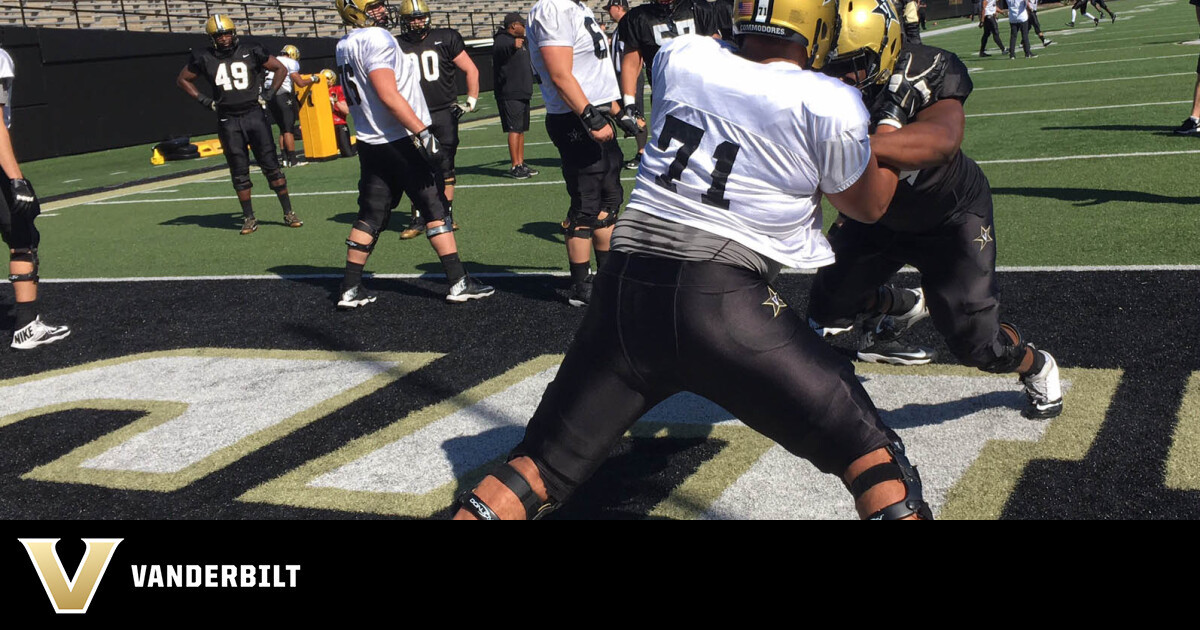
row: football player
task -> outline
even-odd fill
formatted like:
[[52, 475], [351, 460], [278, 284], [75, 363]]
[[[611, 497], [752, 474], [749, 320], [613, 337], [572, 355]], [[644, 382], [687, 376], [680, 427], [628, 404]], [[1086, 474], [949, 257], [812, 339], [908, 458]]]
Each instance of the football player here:
[[336, 73], [330, 69], [324, 69], [319, 73], [329, 86], [329, 95], [336, 139], [341, 157], [352, 157], [356, 156], [356, 150], [352, 142], [346, 118], [350, 115], [348, 106], [342, 86], [338, 84]]
[[[609, 42], [588, 7], [577, 0], [539, 0], [530, 11], [528, 18], [527, 40], [535, 73], [542, 78], [540, 86], [546, 106], [546, 128], [562, 159], [563, 174], [570, 200], [564, 231], [572, 284], [567, 302], [573, 306], [586, 306], [591, 298], [590, 259], [594, 248], [598, 267], [603, 267], [610, 249], [609, 240], [623, 196], [620, 174], [624, 160], [615, 136], [614, 119], [620, 94], [611, 64]], [[626, 118], [621, 124], [623, 130], [632, 135], [640, 129], [634, 119]]]
[[[188, 62], [178, 75], [177, 85], [202, 106], [215, 112], [218, 119], [218, 134], [243, 214], [242, 235], [251, 234], [259, 228], [251, 203], [252, 182], [249, 176], [249, 158], [247, 146], [251, 149], [272, 191], [276, 193], [284, 213], [284, 225], [299, 229], [303, 224], [292, 209], [285, 176], [280, 169], [274, 146], [274, 139], [264, 111], [265, 104], [275, 99], [276, 89], [262, 93], [263, 73], [267, 71], [274, 73], [273, 85], [281, 86], [287, 69], [259, 43], [239, 41], [233, 21], [228, 16], [219, 14], [209, 17], [204, 28], [214, 44], [210, 48], [192, 51]], [[202, 76], [211, 86], [213, 96], [209, 96], [196, 89], [195, 80]]]
[[335, 5], [345, 24], [354, 28], [336, 45], [336, 59], [344, 92], [356, 126], [360, 167], [358, 215], [347, 240], [347, 263], [338, 303], [340, 310], [359, 308], [376, 300], [361, 284], [365, 263], [403, 195], [407, 194], [427, 226], [425, 233], [443, 265], [450, 285], [446, 300], [456, 304], [493, 295], [494, 288], [477, 282], [465, 272], [446, 211], [448, 203], [443, 193], [444, 177], [440, 145], [431, 128], [431, 117], [419, 84], [421, 71], [416, 60], [405, 54], [387, 28], [393, 25], [387, 3], [381, 0], [335, 0]]
[[1105, 0], [1091, 0], [1092, 5], [1098, 9], [1109, 14], [1110, 18], [1110, 23], [1115, 23], [1116, 16], [1107, 6]]
[[0, 180], [0, 236], [9, 249], [8, 279], [14, 288], [16, 323], [10, 347], [20, 350], [26, 350], [57, 341], [71, 334], [70, 327], [47, 324], [40, 318], [38, 296], [38, 248], [41, 236], [35, 225], [35, 219], [40, 213], [40, 204], [31, 184], [24, 177], [15, 156], [9, 133], [13, 85], [15, 70], [12, 60], [7, 52], [0, 48], [0, 105], [3, 109], [3, 123], [0, 127], [0, 167], [5, 175]]
[[1055, 42], [1048, 40], [1044, 35], [1041, 29], [1037, 13], [1039, 0], [1027, 0], [1028, 20], [1030, 27], [1041, 41], [1044, 47], [1047, 47]]
[[[1000, 320], [999, 289], [995, 272], [996, 240], [990, 187], [983, 171], [961, 151], [965, 120], [963, 106], [973, 87], [965, 66], [957, 56], [943, 49], [917, 44], [898, 46], [899, 26], [875, 6], [890, 0], [871, 0], [840, 4], [841, 31], [825, 71], [861, 88], [865, 101], [872, 104], [872, 148], [881, 163], [900, 169], [900, 178], [886, 215], [872, 225], [847, 217], [829, 238], [837, 260], [818, 271], [810, 294], [809, 315], [813, 327], [826, 337], [850, 330], [857, 323], [864, 328], [863, 360], [903, 364], [928, 362], [920, 349], [905, 353], [884, 343], [927, 316], [962, 363], [993, 373], [1018, 373], [1028, 399], [1025, 416], [1039, 418], [1058, 416], [1064, 406], [1055, 357], [1027, 342], [1017, 326]], [[906, 263], [920, 270], [922, 290], [898, 289], [883, 285]]]
[[[624, 46], [619, 39], [619, 24], [629, 12], [629, 0], [609, 0], [605, 6], [610, 18], [616, 26], [610, 36], [610, 48], [613, 52], [612, 57], [617, 78], [620, 82]], [[642, 113], [644, 109], [643, 103], [644, 85], [644, 76], [639, 69], [636, 87], [633, 93], [635, 100], [633, 104], [638, 114], [638, 122], [641, 129], [635, 136], [637, 147], [637, 153], [632, 159], [625, 163], [624, 168], [631, 170], [637, 170], [648, 138], [648, 133]]]
[[[282, 153], [281, 165], [285, 167], [297, 166], [305, 163], [301, 155], [296, 154], [295, 147], [294, 131], [299, 105], [294, 93], [294, 87], [305, 88], [320, 79], [315, 75], [300, 75], [299, 50], [293, 45], [285, 45], [277, 59], [286, 68], [286, 75], [279, 90], [275, 92], [276, 96], [267, 102], [268, 109], [280, 130], [280, 145]], [[274, 74], [268, 73], [264, 85], [264, 91], [270, 93]]]
[[1000, 39], [996, 13], [1005, 14], [1006, 12], [998, 8], [997, 0], [983, 0], [980, 16], [979, 28], [984, 29], [981, 38], [979, 57], [986, 57], [991, 56], [985, 51], [989, 34], [1000, 49], [1002, 55], [1007, 53]]
[[[429, 11], [425, 0], [401, 0], [399, 7], [400, 35], [399, 40], [401, 48], [420, 69], [420, 84], [432, 117], [432, 129], [440, 144], [445, 157], [445, 195], [447, 202], [446, 211], [454, 230], [459, 229], [452, 214], [456, 177], [455, 158], [459, 142], [458, 123], [460, 117], [476, 108], [479, 92], [479, 71], [465, 50], [464, 40], [458, 32], [449, 28], [431, 28]], [[411, 239], [426, 229], [414, 206], [410, 226], [401, 233], [401, 239]], [[460, 70], [466, 79], [467, 94], [465, 106], [458, 104], [455, 77]]]
[[1087, 8], [1089, 0], [1074, 0], [1071, 12], [1071, 20], [1067, 25], [1074, 28], [1076, 19], [1077, 13], [1082, 13], [1084, 16], [1093, 21], [1094, 26], [1098, 26], [1099, 22], [1099, 18], [1087, 12]]
[[862, 518], [931, 518], [917, 472], [906, 457], [900, 439], [886, 427], [847, 360], [823, 343], [769, 284], [779, 267], [829, 265], [834, 256], [821, 232], [821, 198], [867, 224], [878, 219], [886, 208], [898, 176], [875, 162], [867, 136], [868, 114], [857, 91], [808, 68], [821, 66], [837, 28], [835, 3], [818, 0], [741, 0], [734, 22], [735, 35], [744, 38], [739, 51], [710, 36], [682, 35], [664, 44], [654, 64], [651, 136], [627, 209], [613, 235], [614, 252], [595, 280], [594, 300], [561, 366], [511, 457], [462, 498], [455, 518], [502, 519], [537, 518], [568, 498], [604, 461], [613, 445], [643, 413], [676, 392], [688, 390], [716, 402], [749, 426], [844, 482]]

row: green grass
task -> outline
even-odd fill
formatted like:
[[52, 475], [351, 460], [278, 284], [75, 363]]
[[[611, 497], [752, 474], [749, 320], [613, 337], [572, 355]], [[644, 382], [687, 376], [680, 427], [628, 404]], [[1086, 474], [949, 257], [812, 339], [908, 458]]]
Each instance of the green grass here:
[[[1194, 215], [1200, 195], [1192, 183], [1196, 154], [995, 163], [988, 162], [1093, 155], [1200, 151], [1200, 141], [1169, 134], [1188, 113], [1199, 46], [1179, 44], [1196, 36], [1195, 10], [1182, 0], [1167, 4], [1122, 0], [1109, 4], [1121, 16], [1115, 25], [1062, 27], [1070, 12], [1047, 7], [1039, 14], [1048, 35], [1057, 45], [1037, 50], [1038, 59], [977, 58], [980, 30], [973, 28], [927, 37], [926, 42], [958, 53], [971, 71], [976, 90], [969, 99], [965, 152], [983, 166], [994, 192], [1000, 266], [1200, 264], [1200, 223]], [[301, 230], [284, 229], [278, 222], [279, 206], [260, 176], [255, 173], [255, 208], [264, 225], [254, 236], [238, 236], [239, 212], [225, 170], [213, 173], [210, 181], [173, 185], [104, 202], [61, 209], [42, 219], [44, 275], [57, 278], [292, 273], [336, 273], [343, 267], [345, 237], [356, 212], [358, 160], [337, 160], [287, 171], [295, 209], [307, 223]], [[563, 271], [566, 257], [557, 225], [568, 207], [557, 153], [548, 140], [539, 111], [527, 136], [526, 161], [542, 173], [521, 183], [504, 177], [509, 164], [504, 135], [494, 119], [495, 100], [484, 94], [480, 112], [468, 116], [458, 157], [459, 186], [455, 202], [460, 250], [472, 271]], [[220, 157], [150, 168], [149, 146], [25, 164], [41, 195], [106, 185], [126, 169], [129, 180], [220, 161]], [[405, 201], [367, 267], [377, 273], [441, 272], [425, 238], [399, 242], [395, 233], [407, 223]], [[942, 20], [941, 27], [968, 24], [964, 19]], [[632, 139], [621, 143], [627, 155], [634, 151]], [[634, 183], [625, 180], [626, 197]]]

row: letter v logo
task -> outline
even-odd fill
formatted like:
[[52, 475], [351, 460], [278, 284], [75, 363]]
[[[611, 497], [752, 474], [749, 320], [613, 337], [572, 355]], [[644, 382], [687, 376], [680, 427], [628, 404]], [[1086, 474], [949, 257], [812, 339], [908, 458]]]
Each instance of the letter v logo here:
[[124, 539], [82, 539], [87, 548], [74, 577], [69, 581], [55, 548], [59, 539], [18, 539], [25, 547], [57, 614], [82, 614], [86, 613], [99, 582], [106, 570], [116, 547]]

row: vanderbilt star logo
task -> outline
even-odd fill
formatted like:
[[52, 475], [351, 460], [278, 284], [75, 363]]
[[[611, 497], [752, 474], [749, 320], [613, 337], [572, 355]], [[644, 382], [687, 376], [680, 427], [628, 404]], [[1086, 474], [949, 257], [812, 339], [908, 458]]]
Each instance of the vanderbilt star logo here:
[[890, 0], [877, 0], [877, 7], [871, 11], [881, 15], [885, 18], [885, 34], [889, 28], [890, 30], [890, 24], [898, 19]]
[[777, 317], [783, 309], [787, 308], [787, 306], [776, 291], [772, 288], [768, 286], [769, 295], [768, 299], [761, 304], [773, 308], [773, 318]]
[[980, 244], [981, 253], [988, 243], [995, 241], [991, 234], [991, 226], [986, 227], [981, 227], [981, 235], [972, 241], [977, 242]]

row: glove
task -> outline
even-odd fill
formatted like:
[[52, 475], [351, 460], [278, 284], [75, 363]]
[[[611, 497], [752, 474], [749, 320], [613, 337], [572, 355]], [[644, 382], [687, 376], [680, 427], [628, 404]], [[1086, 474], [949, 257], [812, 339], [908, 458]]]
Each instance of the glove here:
[[624, 105], [614, 120], [615, 124], [623, 131], [626, 137], [634, 136], [641, 132], [645, 127], [645, 121], [636, 105]]
[[466, 106], [463, 108], [467, 114], [476, 110], [477, 104], [477, 98], [468, 96], [466, 100]]
[[450, 112], [454, 120], [458, 121], [468, 110], [464, 106], [459, 104], [456, 102], [451, 106], [451, 110]]
[[12, 211], [14, 215], [21, 215], [30, 214], [37, 217], [39, 207], [35, 193], [31, 184], [27, 179], [20, 178], [10, 180], [13, 196], [13, 204]]
[[429, 128], [427, 127], [411, 137], [414, 145], [425, 161], [436, 170], [442, 170], [443, 166], [443, 153], [442, 155], [440, 144]]
[[580, 116], [583, 123], [592, 131], [598, 131], [610, 123], [609, 119], [605, 116], [596, 108], [589, 103], [585, 108]]
[[920, 109], [922, 100], [920, 93], [899, 74], [894, 74], [881, 92], [871, 110], [871, 117], [872, 129], [881, 124], [889, 125], [898, 128], [908, 124]]
[[196, 101], [202, 106], [212, 111], [216, 111], [216, 104], [214, 100], [210, 97], [204, 94], [200, 93], [196, 96]]

